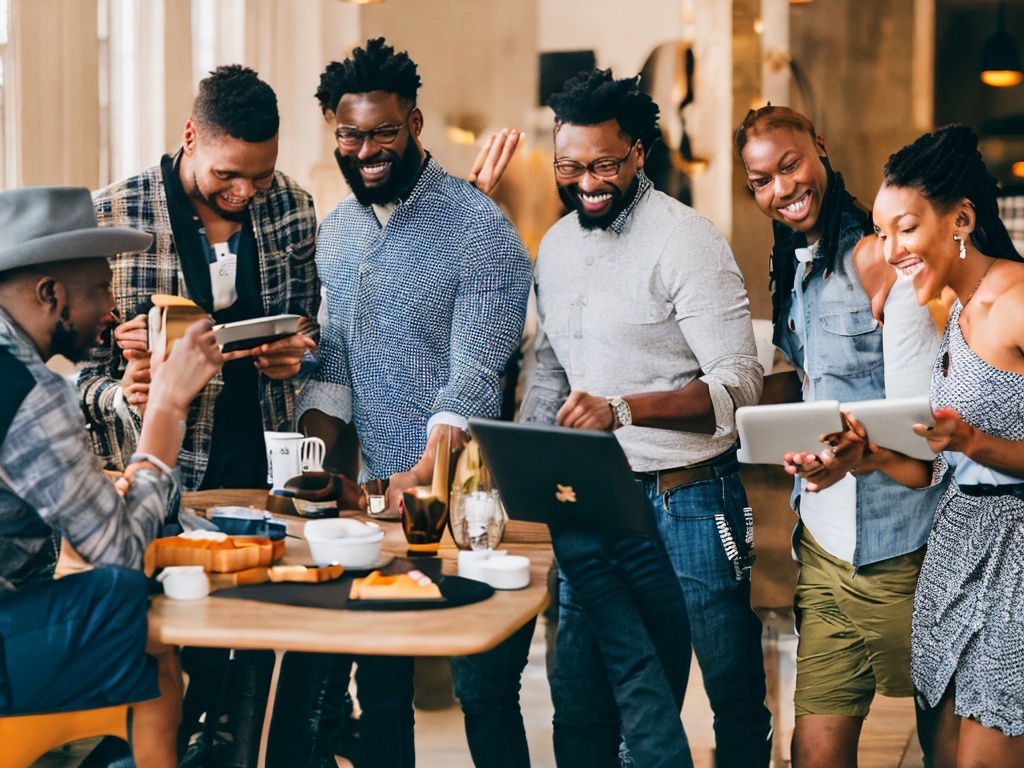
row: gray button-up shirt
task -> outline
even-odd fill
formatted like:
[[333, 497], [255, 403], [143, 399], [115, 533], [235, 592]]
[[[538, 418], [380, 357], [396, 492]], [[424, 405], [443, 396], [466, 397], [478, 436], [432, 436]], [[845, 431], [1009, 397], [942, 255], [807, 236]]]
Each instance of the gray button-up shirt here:
[[534, 269], [540, 327], [537, 342], [537, 372], [520, 409], [522, 421], [553, 422], [558, 409], [572, 389], [606, 397], [681, 389], [698, 376], [708, 385], [718, 427], [713, 435], [635, 426], [621, 428], [615, 432], [635, 471], [654, 471], [704, 461], [725, 451], [736, 441], [735, 408], [758, 403], [764, 374], [757, 359], [748, 301], [742, 278], [728, 244], [711, 222], [690, 208], [653, 189], [642, 173], [637, 198], [607, 229], [584, 230], [574, 211], [555, 224], [542, 241]]

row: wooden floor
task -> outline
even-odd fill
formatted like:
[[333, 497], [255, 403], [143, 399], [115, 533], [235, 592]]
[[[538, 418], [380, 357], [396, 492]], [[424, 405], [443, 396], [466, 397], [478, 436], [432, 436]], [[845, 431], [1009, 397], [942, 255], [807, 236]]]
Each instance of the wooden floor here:
[[[860, 747], [860, 768], [924, 768], [914, 732], [913, 706], [911, 699], [890, 699], [878, 697], [865, 724]], [[533, 768], [554, 768], [551, 740], [551, 704], [544, 666], [544, 627], [540, 622], [532, 647], [529, 665], [524, 674], [522, 700], [530, 747]], [[426, 768], [473, 768], [466, 746], [461, 714], [457, 705], [437, 711], [418, 711], [416, 729], [417, 763]], [[696, 663], [694, 663], [683, 718], [694, 756], [695, 768], [713, 768], [714, 741], [711, 716]], [[76, 768], [92, 746], [94, 740], [52, 752], [36, 763], [34, 768]], [[789, 765], [780, 752], [780, 745], [776, 745], [774, 768]], [[769, 647], [768, 659], [774, 658]]]

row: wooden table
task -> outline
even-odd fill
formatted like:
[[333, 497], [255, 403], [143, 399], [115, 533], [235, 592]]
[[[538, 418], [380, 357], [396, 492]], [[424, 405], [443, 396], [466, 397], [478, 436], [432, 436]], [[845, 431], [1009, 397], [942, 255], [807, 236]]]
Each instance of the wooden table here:
[[[525, 590], [499, 591], [483, 602], [453, 608], [412, 611], [356, 611], [295, 607], [238, 599], [218, 599], [214, 596], [195, 601], [174, 601], [161, 596], [153, 598], [149, 612], [149, 636], [165, 644], [242, 649], [267, 649], [275, 651], [276, 659], [266, 712], [272, 713], [283, 651], [297, 651], [396, 656], [445, 656], [468, 655], [492, 649], [537, 615], [548, 605], [547, 574], [553, 556], [546, 526], [510, 521], [501, 548], [531, 558], [531, 583]], [[183, 506], [201, 511], [217, 506], [247, 506], [266, 508], [266, 490], [220, 490], [183, 493]], [[289, 526], [284, 562], [307, 564], [312, 562], [305, 539], [299, 538], [306, 519], [289, 515], [274, 515]], [[406, 542], [399, 522], [375, 520], [386, 530], [382, 551], [400, 556], [406, 553]], [[442, 573], [456, 574], [457, 550], [447, 533], [441, 547]], [[264, 768], [271, 717], [265, 716], [257, 768]], [[372, 519], [354, 510], [341, 515]]]
[[[547, 573], [552, 557], [546, 526], [511, 522], [500, 548], [531, 558], [531, 584], [518, 591], [497, 591], [491, 598], [476, 604], [452, 608], [415, 611], [350, 611], [286, 606], [245, 600], [208, 598], [197, 601], [172, 601], [161, 596], [154, 598], [149, 614], [149, 634], [154, 639], [172, 645], [406, 656], [445, 656], [475, 654], [495, 647], [543, 610], [548, 603]], [[184, 494], [183, 506], [201, 510], [222, 505], [265, 507], [266, 491], [206, 491]], [[289, 523], [285, 562], [311, 563], [306, 542], [298, 537], [306, 520], [292, 516], [277, 516]], [[403, 556], [407, 547], [399, 522], [379, 521], [386, 533], [382, 551]], [[456, 574], [457, 549], [448, 537], [441, 547], [444, 574]], [[370, 520], [357, 512], [342, 513]]]

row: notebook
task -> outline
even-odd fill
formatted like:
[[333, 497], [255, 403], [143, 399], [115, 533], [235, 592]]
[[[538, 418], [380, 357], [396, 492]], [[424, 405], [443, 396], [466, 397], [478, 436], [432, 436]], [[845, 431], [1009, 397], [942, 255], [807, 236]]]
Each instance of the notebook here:
[[611, 433], [481, 419], [469, 419], [470, 432], [479, 443], [510, 519], [585, 528], [617, 536], [651, 535], [657, 532], [653, 509], [640, 483], [636, 480], [618, 441]]

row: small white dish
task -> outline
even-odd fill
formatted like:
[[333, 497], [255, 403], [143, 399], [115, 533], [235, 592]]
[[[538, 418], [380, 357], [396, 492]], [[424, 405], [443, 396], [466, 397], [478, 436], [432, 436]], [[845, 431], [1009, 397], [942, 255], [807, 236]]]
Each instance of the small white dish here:
[[459, 576], [477, 581], [486, 582], [484, 571], [484, 565], [493, 553], [488, 550], [463, 550], [458, 552], [458, 558], [457, 563]]
[[530, 582], [530, 561], [527, 557], [515, 555], [509, 555], [504, 557], [491, 557], [485, 560], [481, 565], [483, 580], [495, 589], [508, 590], [515, 590], [527, 587]]
[[165, 568], [158, 574], [157, 579], [162, 584], [165, 596], [174, 600], [194, 600], [204, 598], [209, 594], [210, 588], [209, 578], [201, 565], [190, 565], [188, 566], [170, 566]]

